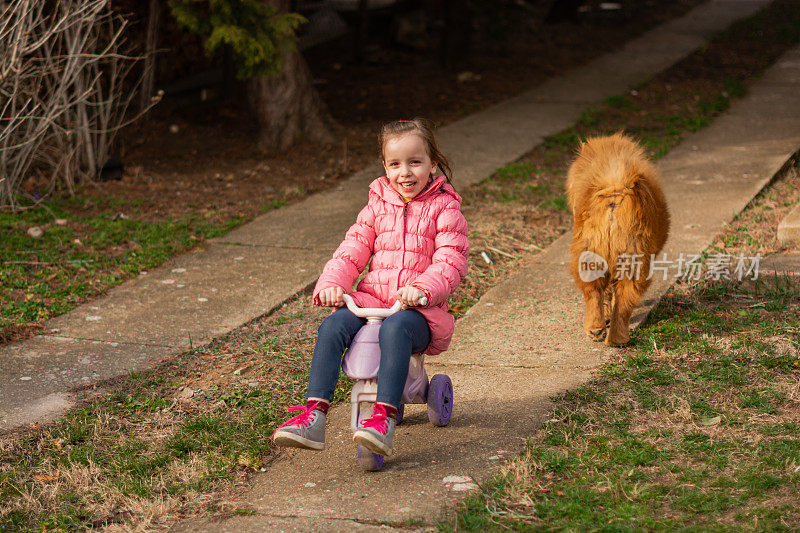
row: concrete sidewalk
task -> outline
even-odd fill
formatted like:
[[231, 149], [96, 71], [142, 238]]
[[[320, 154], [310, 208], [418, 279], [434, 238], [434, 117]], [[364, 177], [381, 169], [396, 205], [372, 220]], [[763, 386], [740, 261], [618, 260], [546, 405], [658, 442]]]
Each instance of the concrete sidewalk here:
[[[69, 389], [148, 367], [168, 355], [205, 343], [274, 308], [313, 283], [323, 265], [366, 200], [368, 182], [380, 173], [378, 168], [360, 171], [333, 190], [268, 214], [211, 243], [204, 250], [174, 258], [165, 265], [111, 290], [108, 294], [44, 324], [47, 334], [0, 348], [0, 431], [57, 418], [73, 405]], [[700, 6], [684, 16], [631, 41], [625, 47], [510, 100], [445, 127], [438, 133], [442, 149], [456, 162], [458, 186], [467, 186], [488, 176], [495, 169], [521, 156], [547, 136], [569, 127], [586, 107], [627, 89], [667, 67], [701, 46], [711, 35], [764, 6], [769, 0], [716, 0]], [[450, 350], [456, 358], [459, 350]]]
[[[350, 432], [348, 405], [330, 411], [328, 447], [324, 452], [287, 451], [262, 474], [255, 477], [252, 489], [237, 503], [254, 510], [256, 515], [219, 521], [179, 524], [173, 531], [370, 531], [389, 528], [414, 529], [407, 524], [434, 525], [443, 505], [457, 503], [476, 482], [486, 480], [504, 461], [521, 451], [525, 438], [537, 428], [551, 404], [549, 397], [584, 383], [615, 350], [589, 341], [582, 331], [583, 303], [566, 269], [569, 235], [562, 237], [515, 276], [486, 293], [457, 324], [453, 344], [445, 357], [430, 359], [428, 373], [446, 373], [452, 377], [456, 396], [452, 424], [441, 429], [429, 425], [423, 406], [407, 406], [406, 417], [395, 438], [397, 454], [387, 458], [381, 473], [363, 473], [358, 467]], [[691, 136], [657, 163], [673, 215], [673, 231], [665, 251], [669, 260], [703, 251], [731, 219], [776, 175], [792, 161], [800, 144], [800, 47], [789, 52], [754, 85], [747, 96], [705, 130]], [[675, 268], [652, 286], [647, 299], [634, 318], [638, 323], [675, 279]]]

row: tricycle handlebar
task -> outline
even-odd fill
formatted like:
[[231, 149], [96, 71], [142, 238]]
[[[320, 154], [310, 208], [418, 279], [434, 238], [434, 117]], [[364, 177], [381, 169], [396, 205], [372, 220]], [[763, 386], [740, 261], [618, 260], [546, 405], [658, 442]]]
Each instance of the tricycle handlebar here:
[[[350, 294], [344, 294], [343, 298], [349, 310], [358, 317], [367, 318], [385, 318], [399, 311], [402, 305], [400, 301], [396, 301], [391, 308], [362, 308], [358, 307]], [[427, 304], [427, 297], [422, 297], [417, 301], [417, 305], [422, 306]]]

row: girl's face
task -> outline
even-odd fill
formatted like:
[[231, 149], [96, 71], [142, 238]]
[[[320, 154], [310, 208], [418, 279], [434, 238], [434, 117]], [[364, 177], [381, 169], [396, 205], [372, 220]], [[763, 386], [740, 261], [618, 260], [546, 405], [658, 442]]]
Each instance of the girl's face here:
[[406, 199], [410, 199], [422, 192], [428, 183], [436, 164], [429, 156], [426, 145], [422, 137], [415, 133], [409, 133], [399, 136], [391, 137], [386, 140], [383, 149], [383, 164], [388, 178], [393, 189]]

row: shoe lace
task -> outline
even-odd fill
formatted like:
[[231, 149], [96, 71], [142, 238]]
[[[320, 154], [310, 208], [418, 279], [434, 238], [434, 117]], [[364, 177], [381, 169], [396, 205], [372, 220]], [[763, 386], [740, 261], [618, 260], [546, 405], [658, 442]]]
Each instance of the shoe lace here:
[[372, 428], [383, 434], [385, 434], [388, 428], [388, 424], [386, 421], [388, 417], [386, 410], [381, 404], [373, 404], [373, 413], [371, 417], [361, 422], [363, 428]]
[[297, 425], [303, 427], [305, 427], [313, 421], [312, 416], [315, 409], [314, 405], [309, 406], [303, 405], [296, 405], [285, 408], [289, 411], [303, 411], [303, 412], [280, 425], [277, 429], [287, 426]]

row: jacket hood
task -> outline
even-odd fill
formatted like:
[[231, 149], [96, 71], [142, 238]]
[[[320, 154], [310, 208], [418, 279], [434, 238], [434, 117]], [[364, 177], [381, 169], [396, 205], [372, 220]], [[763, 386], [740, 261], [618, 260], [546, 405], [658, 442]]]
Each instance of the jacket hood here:
[[[405, 204], [399, 192], [393, 189], [387, 176], [381, 176], [373, 181], [369, 186], [370, 192], [376, 195], [388, 203], [400, 206]], [[422, 199], [438, 189], [456, 199], [460, 206], [462, 202], [462, 198], [448, 182], [446, 176], [442, 175], [436, 175], [425, 189], [412, 199], [411, 201]]]

